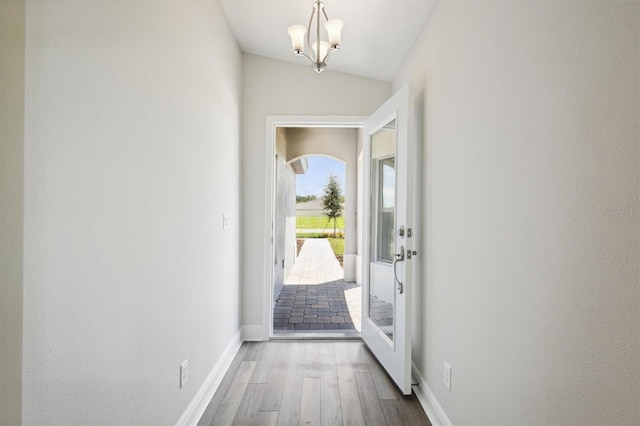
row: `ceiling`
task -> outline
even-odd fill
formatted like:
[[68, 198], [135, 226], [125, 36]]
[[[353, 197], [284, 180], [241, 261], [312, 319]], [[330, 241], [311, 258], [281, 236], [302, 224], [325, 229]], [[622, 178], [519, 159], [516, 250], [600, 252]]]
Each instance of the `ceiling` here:
[[[418, 35], [422, 29], [433, 6], [437, 0], [324, 0], [326, 12], [329, 18], [338, 18], [344, 21], [340, 50], [333, 53], [329, 59], [327, 69], [353, 74], [390, 82], [395, 76]], [[295, 23], [307, 26], [314, 0], [220, 0], [223, 9], [242, 50], [248, 53], [301, 64], [310, 64], [306, 58], [293, 55], [287, 28]]]

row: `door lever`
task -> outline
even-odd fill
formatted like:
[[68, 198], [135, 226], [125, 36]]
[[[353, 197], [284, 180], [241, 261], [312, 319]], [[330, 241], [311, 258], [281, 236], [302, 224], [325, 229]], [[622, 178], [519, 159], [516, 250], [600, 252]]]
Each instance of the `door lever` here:
[[397, 272], [396, 268], [397, 262], [400, 262], [405, 260], [405, 250], [403, 246], [400, 246], [399, 253], [395, 254], [394, 257], [393, 264], [393, 268], [395, 280], [397, 284], [397, 288], [399, 293], [402, 294], [404, 290], [404, 287], [402, 282], [400, 282], [397, 276]]

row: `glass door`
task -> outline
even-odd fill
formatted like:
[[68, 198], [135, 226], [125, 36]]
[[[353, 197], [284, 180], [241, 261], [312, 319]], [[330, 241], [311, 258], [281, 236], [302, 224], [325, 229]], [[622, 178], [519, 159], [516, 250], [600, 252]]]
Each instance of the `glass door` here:
[[364, 221], [365, 227], [363, 262], [363, 311], [362, 338], [405, 395], [411, 393], [411, 348], [410, 323], [411, 271], [410, 267], [411, 247], [411, 205], [410, 188], [412, 168], [408, 129], [408, 121], [411, 108], [409, 90], [407, 86], [397, 93], [382, 106], [364, 123], [364, 194], [369, 196], [369, 201], [365, 203]]

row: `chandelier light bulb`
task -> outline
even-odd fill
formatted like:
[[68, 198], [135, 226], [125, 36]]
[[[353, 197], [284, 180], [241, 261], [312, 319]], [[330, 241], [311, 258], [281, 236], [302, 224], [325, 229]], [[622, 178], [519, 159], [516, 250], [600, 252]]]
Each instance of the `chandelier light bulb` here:
[[328, 42], [324, 41], [320, 41], [320, 50], [319, 55], [318, 57], [317, 43], [313, 43], [312, 47], [313, 53], [314, 51], [313, 59], [316, 59], [317, 62], [324, 62], [325, 59], [330, 47]]
[[288, 28], [288, 33], [291, 38], [293, 51], [296, 55], [304, 53], [304, 36], [306, 32], [306, 28], [301, 25], [293, 25]]
[[341, 31], [344, 25], [343, 21], [339, 19], [331, 19], [326, 22], [324, 26], [328, 33], [330, 47], [334, 49], [339, 49], [340, 47]]

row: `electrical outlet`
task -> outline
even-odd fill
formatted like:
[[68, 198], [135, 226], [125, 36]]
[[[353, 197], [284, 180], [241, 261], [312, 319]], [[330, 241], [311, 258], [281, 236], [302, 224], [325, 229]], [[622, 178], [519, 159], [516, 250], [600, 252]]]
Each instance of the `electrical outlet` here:
[[185, 360], [180, 366], [180, 388], [183, 388], [186, 383], [188, 380], [189, 373], [188, 360]]
[[446, 386], [449, 391], [451, 390], [451, 368], [449, 364], [445, 361], [444, 362], [444, 382]]
[[229, 214], [223, 214], [223, 230], [229, 230], [231, 229], [230, 216]]

